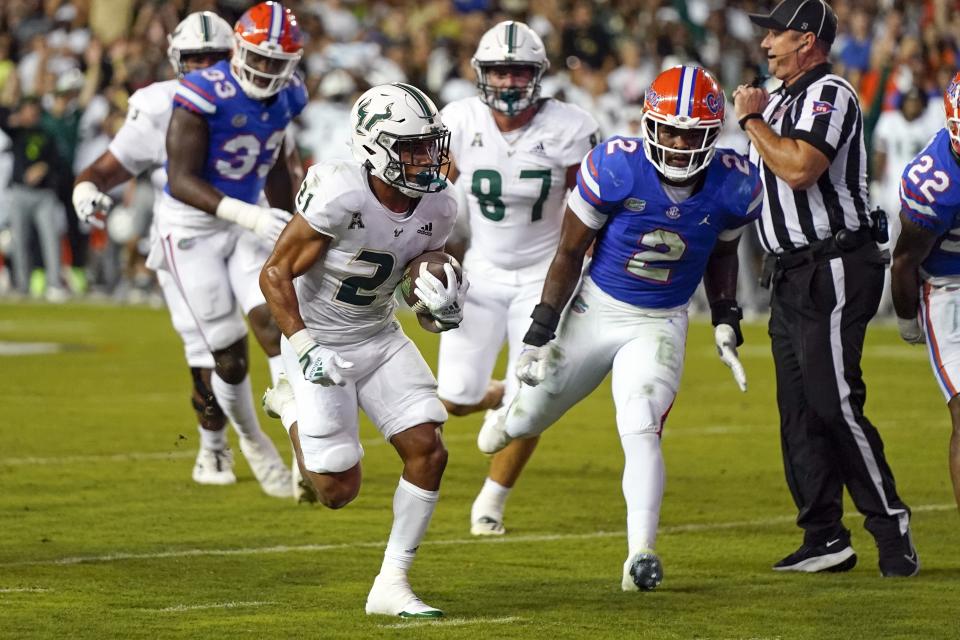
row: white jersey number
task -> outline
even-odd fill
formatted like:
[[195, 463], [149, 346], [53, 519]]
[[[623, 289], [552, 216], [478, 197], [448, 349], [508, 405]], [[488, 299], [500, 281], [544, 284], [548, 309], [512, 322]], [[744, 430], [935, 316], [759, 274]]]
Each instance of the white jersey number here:
[[649, 266], [650, 262], [678, 261], [684, 254], [686, 249], [686, 244], [682, 237], [674, 232], [662, 229], [657, 229], [644, 234], [641, 238], [639, 244], [647, 249], [634, 254], [628, 262], [626, 267], [628, 272], [639, 278], [659, 283], [669, 282], [671, 277], [671, 269]]
[[934, 193], [939, 193], [945, 191], [950, 185], [950, 179], [946, 172], [939, 170], [933, 172], [932, 177], [921, 181], [921, 174], [924, 174], [933, 167], [933, 158], [929, 155], [924, 155], [919, 160], [907, 173], [908, 177], [915, 185], [919, 185], [918, 189], [929, 202], [933, 202], [936, 199]]
[[[229, 139], [222, 147], [224, 151], [233, 155], [228, 159], [218, 159], [214, 165], [217, 171], [225, 178], [236, 181], [246, 178], [256, 167], [257, 175], [262, 178], [267, 175], [275, 163], [286, 132], [281, 129], [273, 132], [262, 146], [259, 139], [251, 134], [242, 134]], [[258, 164], [262, 149], [272, 153], [268, 159]]]
[[[473, 173], [471, 185], [471, 192], [477, 199], [482, 215], [488, 219], [495, 222], [503, 220], [506, 214], [506, 206], [502, 199], [503, 176], [497, 170], [481, 169]], [[532, 208], [531, 221], [535, 222], [541, 219], [543, 205], [548, 197], [552, 183], [552, 172], [548, 169], [542, 170], [521, 170], [519, 176], [521, 180], [539, 180], [541, 183], [539, 195]]]

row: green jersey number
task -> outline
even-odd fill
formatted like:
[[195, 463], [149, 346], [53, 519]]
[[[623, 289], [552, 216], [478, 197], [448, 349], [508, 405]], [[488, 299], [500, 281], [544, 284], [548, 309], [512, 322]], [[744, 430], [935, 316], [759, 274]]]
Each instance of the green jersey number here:
[[388, 279], [395, 265], [395, 259], [393, 255], [364, 249], [359, 252], [352, 262], [365, 262], [376, 266], [375, 272], [370, 276], [352, 276], [343, 280], [335, 296], [335, 300], [357, 306], [368, 306], [375, 301], [376, 295], [372, 293]]
[[[474, 172], [472, 178], [471, 191], [477, 199], [482, 215], [492, 221], [498, 222], [504, 219], [506, 206], [501, 198], [503, 178], [497, 170], [482, 169]], [[532, 208], [531, 219], [534, 222], [541, 219], [543, 205], [549, 194], [552, 181], [552, 170], [522, 170], [519, 176], [521, 180], [529, 179], [541, 181], [540, 193]]]

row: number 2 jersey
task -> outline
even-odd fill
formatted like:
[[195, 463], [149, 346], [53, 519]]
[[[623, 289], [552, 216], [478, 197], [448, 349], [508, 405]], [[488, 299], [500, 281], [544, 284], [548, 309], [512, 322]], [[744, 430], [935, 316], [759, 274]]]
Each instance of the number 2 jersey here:
[[307, 329], [319, 343], [335, 345], [355, 343], [372, 337], [392, 321], [397, 303], [394, 292], [408, 263], [422, 253], [443, 248], [456, 220], [456, 199], [448, 189], [421, 197], [411, 214], [398, 214], [384, 207], [374, 195], [368, 182], [368, 171], [357, 162], [334, 160], [313, 166], [309, 169], [297, 198], [297, 211], [313, 229], [332, 238], [326, 256], [294, 281], [301, 312]]
[[590, 277], [600, 289], [617, 300], [643, 308], [666, 309], [686, 305], [702, 278], [709, 257], [718, 239], [758, 218], [762, 209], [763, 188], [758, 169], [744, 157], [728, 149], [718, 149], [705, 171], [701, 188], [685, 200], [675, 202], [667, 195], [659, 173], [643, 152], [641, 139], [615, 137], [602, 142], [583, 159], [577, 178], [578, 187], [567, 204], [584, 224], [599, 231], [589, 272]]
[[[266, 181], [267, 176], [277, 159], [284, 139], [286, 126], [306, 107], [308, 99], [305, 87], [296, 74], [280, 92], [266, 100], [257, 100], [246, 96], [232, 72], [229, 61], [221, 61], [211, 66], [188, 74], [182, 78], [173, 99], [173, 107], [186, 109], [204, 118], [208, 124], [209, 138], [202, 178], [225, 195], [253, 204], [257, 203]], [[217, 227], [220, 221], [207, 213], [183, 205], [176, 208], [177, 223], [186, 226]], [[168, 185], [164, 191], [169, 197], [170, 191]]]
[[516, 269], [547, 262], [552, 258], [558, 242], [563, 211], [567, 167], [577, 165], [598, 139], [598, 124], [592, 116], [579, 107], [552, 99], [545, 99], [539, 111], [524, 128], [503, 134], [498, 128], [489, 107], [476, 96], [454, 101], [442, 110], [441, 118], [451, 133], [451, 152], [459, 172], [457, 186], [466, 194], [470, 232], [470, 253], [479, 252], [487, 261], [503, 269]]
[[938, 235], [939, 239], [921, 265], [921, 275], [935, 284], [941, 278], [955, 283], [960, 273], [960, 164], [952, 152], [950, 136], [946, 129], [942, 129], [904, 169], [900, 184], [901, 211], [911, 222]]

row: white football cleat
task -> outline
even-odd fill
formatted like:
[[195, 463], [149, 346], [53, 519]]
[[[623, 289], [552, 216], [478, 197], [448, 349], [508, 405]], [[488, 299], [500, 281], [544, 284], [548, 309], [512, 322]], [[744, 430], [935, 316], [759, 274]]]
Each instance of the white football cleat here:
[[260, 434], [258, 441], [241, 435], [239, 441], [241, 450], [248, 462], [254, 475], [260, 484], [263, 492], [272, 497], [289, 499], [293, 497], [290, 470], [286, 467], [273, 444], [264, 434]]
[[268, 387], [264, 393], [262, 399], [262, 404], [265, 412], [270, 418], [280, 419], [285, 409], [289, 403], [295, 402], [295, 398], [293, 388], [286, 377], [285, 373], [281, 372], [274, 387]]
[[407, 618], [439, 618], [445, 616], [442, 611], [424, 604], [412, 591], [405, 575], [399, 573], [391, 576], [378, 575], [374, 581], [366, 602], [365, 610], [368, 615], [374, 614], [396, 616]]
[[502, 521], [490, 516], [485, 515], [471, 522], [471, 534], [475, 536], [500, 536], [505, 535], [506, 531]]
[[623, 569], [622, 586], [623, 591], [651, 591], [661, 584], [663, 577], [663, 571], [661, 561], [654, 551], [650, 549], [642, 549], [626, 559]]
[[228, 485], [236, 483], [236, 477], [233, 470], [233, 460], [232, 451], [227, 447], [221, 450], [213, 450], [200, 447], [191, 476], [193, 481], [199, 484], [212, 485]]
[[484, 421], [478, 435], [477, 442], [478, 447], [481, 452], [487, 454], [494, 454], [506, 447], [513, 439], [506, 433], [506, 415], [508, 407], [501, 407], [500, 409], [494, 410], [488, 410], [485, 415]]

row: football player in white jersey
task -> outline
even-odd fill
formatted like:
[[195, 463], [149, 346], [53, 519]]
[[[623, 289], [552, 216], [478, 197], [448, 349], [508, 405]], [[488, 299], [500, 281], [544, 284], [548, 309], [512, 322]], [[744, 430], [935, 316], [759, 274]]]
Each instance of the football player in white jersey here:
[[[113, 204], [107, 192], [131, 178], [150, 170], [155, 192], [155, 205], [159, 204], [167, 178], [164, 166], [167, 158], [165, 140], [179, 79], [154, 83], [135, 92], [130, 98], [127, 119], [106, 151], [78, 175], [73, 192], [73, 202], [79, 218], [92, 226], [103, 227], [105, 216]], [[212, 391], [211, 378], [214, 359], [175, 281], [168, 271], [156, 268], [161, 251], [155, 224], [150, 228], [153, 244], [148, 265], [155, 269], [174, 327], [181, 336], [193, 384], [191, 400], [199, 420], [200, 447], [192, 475], [199, 484], [227, 485], [235, 483], [232, 453], [227, 443], [224, 414]], [[234, 45], [233, 30], [227, 22], [211, 11], [188, 14], [169, 37], [168, 58], [178, 77], [230, 58]], [[290, 497], [290, 477], [259, 458], [253, 471], [267, 494], [276, 497]], [[298, 170], [299, 158], [295, 153], [287, 158], [291, 171]]]
[[[465, 319], [459, 329], [442, 335], [438, 371], [440, 397], [451, 414], [460, 416], [508, 403], [518, 389], [513, 367], [522, 347], [522, 339], [558, 242], [566, 192], [576, 184], [576, 172], [583, 157], [599, 140], [597, 120], [579, 107], [550, 98], [540, 98], [540, 81], [549, 64], [543, 42], [533, 30], [521, 22], [502, 21], [484, 34], [472, 61], [480, 94], [445, 106], [442, 118], [451, 131], [451, 154], [455, 167], [450, 171], [465, 199], [470, 238], [463, 264], [473, 283], [466, 302]], [[489, 474], [471, 509], [471, 532], [475, 535], [503, 535], [503, 515], [506, 499], [539, 440], [515, 440], [493, 457]], [[505, 340], [509, 348], [506, 388], [490, 380], [498, 354]]]
[[[260, 284], [284, 336], [281, 353], [293, 394], [280, 397], [283, 385], [265, 394], [265, 405], [281, 417], [295, 447], [303, 475], [311, 481], [321, 502], [331, 508], [342, 508], [356, 497], [360, 488], [362, 451], [358, 431], [358, 407], [363, 410], [403, 460], [403, 472], [393, 500], [394, 520], [383, 563], [366, 601], [366, 613], [438, 618], [443, 612], [424, 604], [411, 590], [406, 576], [434, 511], [447, 454], [439, 434], [448, 414], [436, 394], [436, 381], [422, 357], [394, 319], [395, 290], [409, 261], [423, 252], [442, 249], [456, 219], [456, 198], [445, 187], [449, 133], [432, 101], [411, 85], [396, 83], [374, 87], [361, 95], [351, 111], [353, 162], [332, 160], [310, 168], [297, 199], [297, 213], [281, 235], [261, 274]], [[466, 280], [459, 284], [451, 266], [445, 266], [447, 285], [429, 274], [416, 277], [415, 287], [427, 310], [419, 315], [421, 325], [433, 332], [455, 327], [461, 322]]]

